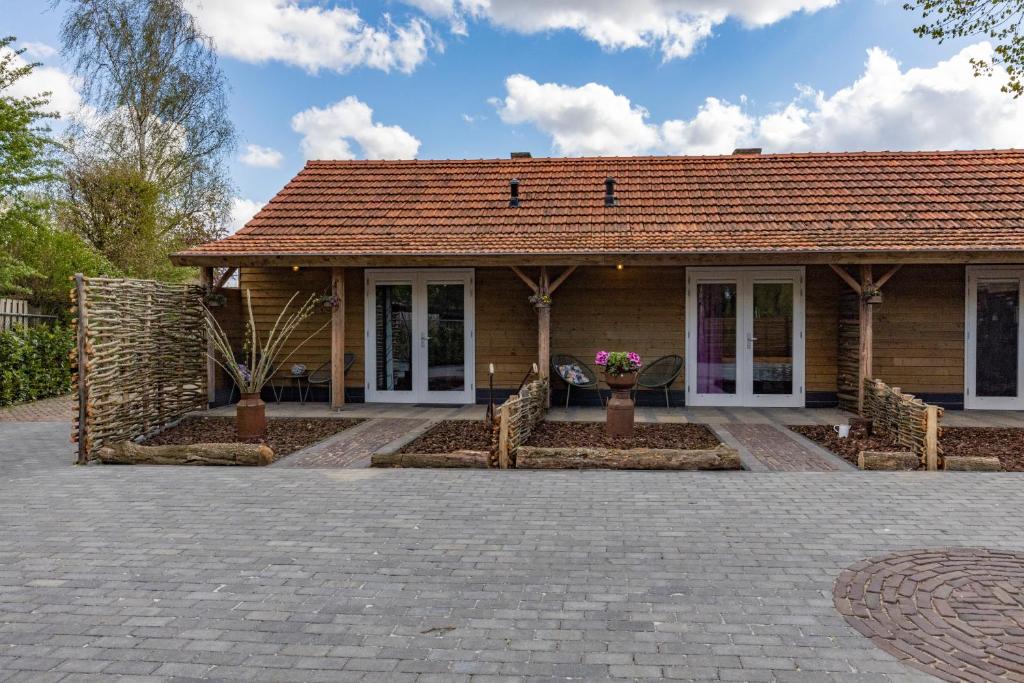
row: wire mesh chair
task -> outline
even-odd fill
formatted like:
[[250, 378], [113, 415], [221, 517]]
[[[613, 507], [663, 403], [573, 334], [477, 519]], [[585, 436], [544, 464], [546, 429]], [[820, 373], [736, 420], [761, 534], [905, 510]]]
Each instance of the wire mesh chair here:
[[597, 376], [589, 366], [577, 358], [567, 354], [554, 354], [551, 358], [551, 368], [552, 374], [562, 380], [566, 385], [566, 400], [565, 407], [568, 408], [572, 388], [583, 389], [594, 389], [604, 405], [604, 399], [600, 391]]
[[[329, 395], [331, 384], [331, 361], [328, 360], [311, 373], [307, 380], [310, 388], [317, 387], [326, 387]], [[344, 353], [344, 373], [347, 377], [347, 372], [354, 363], [355, 357], [355, 353]]]
[[667, 408], [670, 407], [669, 394], [669, 388], [679, 376], [683, 368], [684, 360], [680, 355], [667, 355], [654, 360], [643, 367], [638, 374], [637, 381], [636, 393], [642, 390], [652, 390], [663, 389]]

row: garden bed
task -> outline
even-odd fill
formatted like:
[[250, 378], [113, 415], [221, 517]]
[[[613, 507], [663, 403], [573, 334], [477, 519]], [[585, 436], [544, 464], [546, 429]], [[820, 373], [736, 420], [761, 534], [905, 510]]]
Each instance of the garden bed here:
[[573, 447], [619, 449], [674, 449], [689, 450], [714, 449], [721, 442], [707, 426], [699, 424], [663, 423], [636, 423], [632, 437], [611, 437], [606, 434], [604, 422], [566, 422], [544, 421], [537, 427], [525, 445], [541, 447]]
[[399, 450], [398, 453], [418, 453], [435, 454], [459, 451], [489, 451], [491, 447], [492, 430], [484, 420], [446, 420], [438, 423]]
[[[267, 423], [267, 433], [263, 442], [273, 450], [275, 460], [320, 441], [359, 424], [363, 420], [346, 418], [268, 418]], [[190, 417], [184, 419], [178, 424], [146, 440], [143, 445], [188, 445], [202, 443], [236, 443], [235, 419], [231, 417]]]
[[[943, 427], [939, 443], [944, 457], [992, 456], [998, 458], [1005, 471], [1024, 471], [1024, 429], [1015, 428]], [[878, 436], [866, 437], [852, 436], [846, 439], [840, 439], [831, 426], [801, 426], [789, 427], [794, 431], [812, 440], [856, 466], [859, 451], [902, 451], [907, 450], [890, 438]]]

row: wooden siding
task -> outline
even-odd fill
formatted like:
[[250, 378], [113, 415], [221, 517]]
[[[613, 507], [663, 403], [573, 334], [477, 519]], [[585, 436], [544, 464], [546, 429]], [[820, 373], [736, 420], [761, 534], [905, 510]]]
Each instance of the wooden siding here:
[[965, 294], [965, 270], [963, 265], [904, 266], [882, 289], [884, 302], [874, 308], [874, 376], [909, 393], [948, 393], [959, 394], [963, 393], [965, 352], [964, 343]]
[[837, 325], [839, 296], [844, 285], [828, 266], [807, 266], [805, 274], [805, 392], [835, 392], [837, 387]]
[[[611, 266], [580, 267], [555, 293], [552, 309], [552, 353], [572, 353], [591, 365], [597, 349], [636, 350], [649, 360], [670, 353], [685, 355], [685, 270], [681, 267], [627, 267], [620, 272]], [[875, 375], [907, 392], [961, 393], [963, 385], [964, 267], [927, 265], [904, 267], [884, 288], [884, 303], [875, 308]], [[486, 389], [488, 364], [496, 365], [495, 387], [516, 387], [537, 356], [536, 313], [528, 301], [530, 291], [508, 268], [476, 268], [476, 388]], [[836, 392], [839, 304], [845, 285], [825, 266], [808, 266], [806, 273], [806, 391], [811, 392]], [[261, 329], [267, 330], [292, 292], [325, 294], [330, 284], [330, 269], [304, 268], [297, 273], [285, 268], [241, 268], [240, 288], [252, 290], [254, 311]], [[347, 387], [361, 387], [364, 374], [364, 270], [346, 269], [346, 351], [356, 354], [356, 362], [347, 377]], [[325, 328], [287, 363], [303, 362], [311, 371], [330, 358], [330, 329]], [[297, 335], [302, 338], [329, 320], [327, 311], [317, 313]], [[527, 273], [535, 278], [536, 268]], [[682, 389], [682, 379], [674, 387]]]
[[[244, 295], [246, 289], [251, 290], [253, 311], [260, 334], [265, 334], [271, 327], [292, 293], [299, 293], [292, 305], [292, 311], [310, 294], [321, 295], [330, 292], [330, 269], [304, 268], [296, 272], [286, 268], [241, 268], [238, 285]], [[284, 355], [290, 354], [297, 344], [313, 334], [312, 338], [296, 351], [278, 371], [278, 375], [287, 375], [292, 364], [301, 363], [311, 372], [330, 359], [330, 311], [320, 309], [296, 330]], [[363, 380], [363, 322], [364, 306], [362, 269], [346, 269], [345, 294], [346, 316], [346, 351], [356, 355], [356, 361], [347, 376], [346, 387], [359, 387]]]
[[[552, 339], [552, 353], [569, 353], [592, 365], [595, 353], [600, 350], [636, 351], [647, 361], [669, 354], [685, 355], [685, 270], [680, 267], [627, 267], [620, 271], [612, 267], [581, 267], [563, 283], [553, 296], [551, 331]], [[675, 386], [681, 388], [685, 385], [682, 372]]]

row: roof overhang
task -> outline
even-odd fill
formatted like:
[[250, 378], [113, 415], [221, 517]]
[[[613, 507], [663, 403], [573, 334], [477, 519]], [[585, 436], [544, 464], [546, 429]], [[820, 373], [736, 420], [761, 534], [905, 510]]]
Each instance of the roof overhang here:
[[629, 253], [429, 254], [399, 254], [237, 253], [178, 253], [171, 256], [172, 264], [180, 266], [223, 267], [372, 267], [435, 266], [439, 267], [476, 266], [605, 265], [619, 264], [659, 266], [714, 265], [793, 265], [870, 263], [875, 264], [941, 264], [948, 263], [981, 264], [1024, 263], [1024, 250], [958, 250], [936, 251], [900, 250], [878, 251], [807, 251], [788, 250], [764, 252], [670, 253]]

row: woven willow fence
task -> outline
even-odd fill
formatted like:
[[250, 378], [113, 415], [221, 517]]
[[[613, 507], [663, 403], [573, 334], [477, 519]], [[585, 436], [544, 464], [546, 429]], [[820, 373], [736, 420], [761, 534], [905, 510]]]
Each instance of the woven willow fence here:
[[528, 440], [537, 424], [545, 418], [545, 399], [548, 393], [548, 384], [546, 380], [535, 380], [521, 389], [518, 393], [509, 397], [498, 409], [493, 429], [492, 447], [489, 459], [489, 466], [504, 469], [515, 467], [518, 447]]
[[89, 278], [78, 275], [71, 299], [75, 307], [78, 341], [73, 364], [78, 370], [73, 377], [77, 408], [71, 439], [78, 443], [79, 462], [85, 464], [104, 445], [148, 436], [190, 411], [207, 407], [206, 370], [206, 338], [201, 288], [188, 285], [174, 285], [145, 280]]
[[864, 407], [864, 416], [872, 419], [873, 433], [889, 437], [918, 456], [928, 470], [937, 469], [942, 451], [937, 441], [941, 433], [939, 423], [944, 412], [943, 408], [928, 404], [910, 394], [902, 393], [898, 388], [890, 387], [880, 380], [867, 378], [865, 382]]

